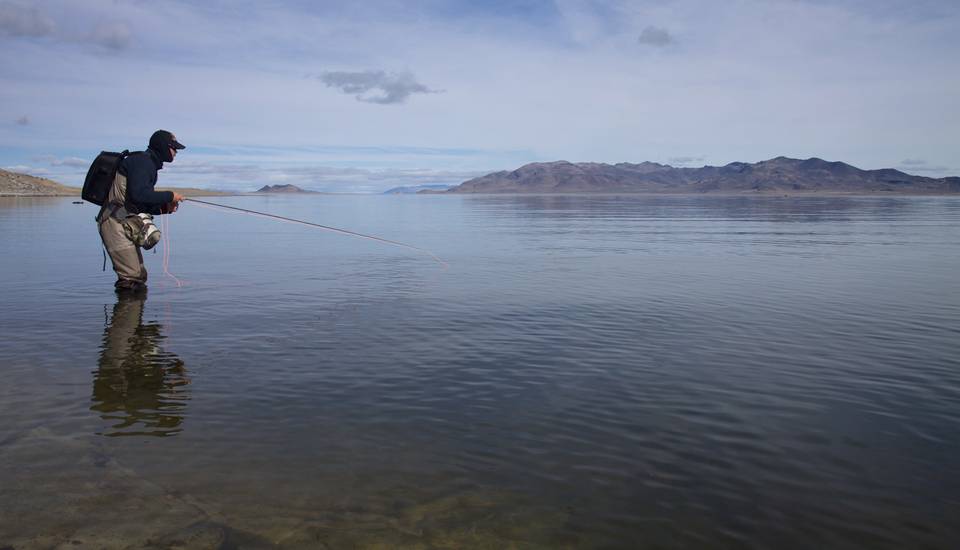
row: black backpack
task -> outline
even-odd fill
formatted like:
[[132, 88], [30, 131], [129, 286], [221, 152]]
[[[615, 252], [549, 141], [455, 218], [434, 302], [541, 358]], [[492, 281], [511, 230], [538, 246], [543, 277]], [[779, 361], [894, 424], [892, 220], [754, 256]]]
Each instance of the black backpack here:
[[103, 205], [107, 200], [117, 172], [123, 160], [130, 154], [128, 150], [119, 153], [103, 151], [96, 157], [89, 169], [84, 182], [81, 194], [82, 199], [99, 206]]

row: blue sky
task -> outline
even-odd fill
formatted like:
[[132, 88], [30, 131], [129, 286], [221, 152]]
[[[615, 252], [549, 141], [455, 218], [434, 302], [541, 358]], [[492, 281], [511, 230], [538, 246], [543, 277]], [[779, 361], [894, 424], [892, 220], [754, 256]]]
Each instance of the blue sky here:
[[960, 79], [960, 2], [925, 0], [729, 0], [423, 2], [375, 1], [350, 4], [315, 2], [0, 1], [0, 166], [79, 185], [89, 161], [101, 150], [140, 149], [156, 128], [171, 129], [189, 147], [163, 174], [162, 183], [249, 191], [264, 184], [293, 183], [313, 190], [375, 192], [399, 185], [458, 183], [472, 176], [536, 161], [659, 162], [685, 166], [761, 160], [781, 155], [842, 160], [863, 168], [893, 167], [928, 176], [959, 175]]

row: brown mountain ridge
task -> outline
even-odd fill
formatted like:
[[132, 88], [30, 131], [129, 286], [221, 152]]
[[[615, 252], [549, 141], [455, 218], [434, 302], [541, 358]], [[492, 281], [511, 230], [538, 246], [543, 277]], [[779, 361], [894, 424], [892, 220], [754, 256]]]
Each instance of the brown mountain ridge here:
[[0, 169], [0, 196], [80, 196], [80, 188], [69, 187], [48, 179], [4, 170]]
[[469, 180], [445, 192], [450, 193], [769, 193], [862, 193], [945, 194], [960, 193], [960, 177], [934, 178], [910, 175], [895, 169], [863, 170], [842, 162], [831, 162], [819, 158], [795, 159], [780, 157], [755, 163], [734, 162], [723, 166], [706, 166], [699, 168], [680, 168], [652, 162], [607, 164], [597, 163], [572, 163], [565, 161], [527, 164], [513, 171], [500, 171]]

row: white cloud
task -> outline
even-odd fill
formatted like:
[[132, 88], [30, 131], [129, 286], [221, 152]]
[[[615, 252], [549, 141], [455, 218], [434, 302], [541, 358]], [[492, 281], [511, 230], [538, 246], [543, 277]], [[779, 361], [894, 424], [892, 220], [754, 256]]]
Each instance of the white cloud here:
[[954, 175], [958, 174], [956, 170], [944, 165], [932, 165], [923, 159], [913, 158], [909, 158], [902, 161], [898, 167], [900, 170], [909, 173], [918, 173], [930, 177], [941, 177]]
[[88, 38], [89, 40], [106, 48], [114, 50], [121, 50], [125, 49], [130, 45], [132, 38], [132, 31], [127, 23], [120, 21], [115, 21], [98, 24]]
[[4, 166], [3, 169], [7, 171], [36, 176], [47, 176], [50, 172], [48, 169], [26, 165], [13, 165], [11, 166]]
[[668, 158], [668, 163], [672, 165], [680, 166], [684, 166], [694, 164], [701, 164], [706, 160], [706, 156], [676, 156]]
[[[77, 5], [57, 5], [58, 1], [39, 1], [36, 5], [27, 8], [13, 3], [0, 1], [0, 35], [5, 34], [14, 38], [25, 38], [48, 37], [63, 45], [78, 43], [96, 44], [110, 50], [120, 51], [130, 47], [134, 32], [128, 22], [116, 19], [114, 14], [126, 11], [133, 14], [135, 10], [129, 10], [121, 5], [98, 5], [97, 1], [84, 2], [82, 10], [76, 12]], [[61, 21], [57, 24], [51, 14], [56, 13]]]
[[52, 155], [39, 155], [31, 158], [31, 161], [41, 163], [55, 167], [82, 168], [86, 169], [91, 164], [92, 159], [87, 160], [76, 157], [59, 157]]
[[10, 2], [0, 2], [0, 33], [16, 37], [40, 37], [52, 35], [56, 29], [56, 25], [52, 19], [35, 7], [26, 7]]
[[407, 185], [442, 184], [458, 184], [486, 172], [442, 170], [425, 168], [401, 169], [392, 168], [378, 169], [366, 169], [305, 164], [291, 166], [282, 162], [278, 165], [262, 164], [224, 164], [215, 162], [179, 160], [164, 170], [162, 185], [196, 186], [237, 191], [253, 191], [267, 182], [291, 183], [308, 190], [335, 192], [361, 191], [368, 192], [380, 192], [392, 187]]

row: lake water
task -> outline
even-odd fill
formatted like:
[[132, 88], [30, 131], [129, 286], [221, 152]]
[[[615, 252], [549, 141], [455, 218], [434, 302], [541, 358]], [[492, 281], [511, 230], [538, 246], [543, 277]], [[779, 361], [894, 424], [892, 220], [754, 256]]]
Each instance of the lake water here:
[[916, 197], [315, 196], [224, 196], [209, 200], [376, 235], [428, 249], [449, 264], [446, 268], [416, 251], [189, 203], [169, 219], [169, 270], [183, 285], [163, 273], [164, 248], [145, 253], [151, 284], [146, 300], [116, 300], [92, 219], [97, 208], [63, 199], [0, 199], [0, 377], [0, 548], [121, 548], [131, 546], [213, 548], [960, 548], [960, 198]]

